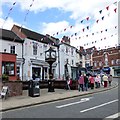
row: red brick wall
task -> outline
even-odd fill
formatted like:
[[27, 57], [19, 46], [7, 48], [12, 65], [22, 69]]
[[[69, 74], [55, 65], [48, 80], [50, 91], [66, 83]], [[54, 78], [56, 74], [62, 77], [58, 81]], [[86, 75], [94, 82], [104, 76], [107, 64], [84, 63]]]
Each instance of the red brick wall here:
[[2, 61], [9, 62], [14, 62], [15, 64], [15, 69], [14, 67], [15, 71], [15, 75], [13, 76], [9, 76], [9, 80], [16, 80], [17, 79], [16, 72], [16, 54], [4, 53], [0, 53], [0, 59], [1, 57], [0, 62], [0, 77], [2, 74]]
[[99, 62], [102, 61], [103, 63], [104, 64], [100, 67], [103, 67], [105, 65], [104, 62], [104, 53], [106, 52], [108, 55], [108, 63], [109, 67], [114, 66], [119, 66], [119, 65], [115, 63], [115, 64], [112, 65], [111, 61], [113, 60], [120, 59], [119, 49], [118, 49], [114, 47], [109, 49], [103, 50], [102, 50], [94, 52], [92, 58], [93, 56], [93, 62], [96, 61], [97, 61], [97, 67], [94, 66], [94, 69], [97, 69], [99, 67], [100, 69]]

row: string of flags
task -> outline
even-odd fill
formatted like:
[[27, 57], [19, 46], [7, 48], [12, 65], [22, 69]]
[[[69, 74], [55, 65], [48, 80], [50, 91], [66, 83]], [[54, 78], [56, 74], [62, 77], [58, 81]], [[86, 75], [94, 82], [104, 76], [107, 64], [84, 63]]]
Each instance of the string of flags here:
[[[112, 29], [115, 28], [113, 29], [117, 29], [117, 26], [114, 26], [114, 27], [103, 29], [105, 30], [102, 30], [95, 32], [90, 33], [83, 36], [80, 36], [75, 38], [76, 40], [79, 39], [83, 38], [88, 37], [91, 35], [94, 36], [95, 34], [107, 32]], [[78, 33], [73, 34], [75, 35], [71, 35], [71, 37], [76, 36], [77, 36]]]
[[[33, 6], [34, 0], [32, 0], [32, 2], [29, 7], [29, 10], [28, 8], [26, 15], [25, 13], [24, 21], [22, 22], [26, 22], [27, 18], [28, 15], [31, 7]], [[16, 36], [15, 36], [13, 41], [15, 41], [18, 35], [21, 31], [23, 26], [23, 24], [22, 24]]]
[[93, 41], [85, 44], [83, 45], [86, 46], [92, 44], [94, 44], [95, 42], [95, 44], [104, 40], [108, 40], [107, 39], [116, 35], [118, 34], [116, 33], [114, 34], [113, 34], [107, 37], [102, 38], [98, 40]]
[[[68, 31], [66, 30], [71, 29], [75, 26], [71, 25], [69, 26], [66, 28], [65, 28], [62, 30], [53, 34], [53, 36], [58, 35], [63, 32]], [[87, 18], [86, 16], [86, 18], [81, 20], [80, 23], [84, 23], [85, 21], [89, 21], [90, 19], [89, 15]], [[104, 20], [105, 18], [105, 16], [102, 16], [101, 19], [97, 19], [96, 22], [97, 23], [101, 22], [100, 21], [100, 20]], [[86, 26], [88, 27], [84, 28], [81, 30], [84, 32], [86, 28], [87, 28], [88, 31], [90, 27], [91, 26]], [[108, 6], [105, 8], [108, 12], [110, 7], [110, 6]], [[117, 12], [117, 8], [114, 8], [114, 12], [116, 13]], [[115, 3], [112, 3], [112, 5], [115, 4], [113, 5], [117, 4], [117, 2], [113, 2]], [[104, 10], [100, 10], [99, 13], [102, 14], [102, 11]], [[108, 13], [107, 16], [110, 16], [110, 13]], [[72, 34], [71, 37], [73, 36]]]
[[9, 17], [13, 9], [16, 4], [16, 3], [15, 1], [12, 5], [12, 6], [9, 10], [7, 16], [6, 16], [2, 26], [1, 28], [3, 28], [5, 23]]

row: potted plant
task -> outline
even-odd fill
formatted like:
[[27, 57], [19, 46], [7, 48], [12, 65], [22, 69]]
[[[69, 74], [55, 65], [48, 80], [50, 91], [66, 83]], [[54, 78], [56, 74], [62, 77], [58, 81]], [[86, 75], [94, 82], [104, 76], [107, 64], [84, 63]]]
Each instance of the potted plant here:
[[9, 81], [9, 76], [5, 74], [2, 74], [2, 81], [5, 82]]

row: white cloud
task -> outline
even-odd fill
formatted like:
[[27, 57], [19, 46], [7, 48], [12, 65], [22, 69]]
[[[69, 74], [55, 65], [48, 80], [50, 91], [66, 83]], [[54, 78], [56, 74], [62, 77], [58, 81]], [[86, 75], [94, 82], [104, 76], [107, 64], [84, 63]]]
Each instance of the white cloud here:
[[11, 29], [13, 26], [15, 24], [20, 26], [20, 24], [16, 23], [13, 19], [9, 17], [5, 22], [1, 17], [0, 20], [0, 28], [7, 29], [7, 30], [11, 30]]
[[57, 31], [62, 30], [70, 25], [69, 24], [67, 21], [59, 21], [61, 22], [51, 23], [43, 23], [42, 26], [43, 29], [40, 31], [44, 34], [48, 34], [52, 35], [53, 34], [57, 32], [55, 31], [59, 32]]
[[[34, 2], [31, 8], [30, 7], [30, 11], [34, 11], [36, 13], [44, 11], [44, 10], [52, 8], [56, 8], [65, 12], [71, 12], [70, 18], [75, 20], [75, 24], [73, 28], [71, 29], [69, 29], [62, 34], [62, 35], [68, 35], [73, 34], [77, 32], [79, 32], [78, 37], [81, 36], [83, 36], [87, 34], [91, 34], [91, 32], [94, 32], [99, 31], [103, 29], [103, 30], [107, 28], [111, 28], [116, 25], [117, 21], [117, 14], [114, 13], [114, 9], [116, 6], [112, 4], [116, 1], [112, 0], [34, 0]], [[42, 33], [46, 34], [50, 34], [52, 35], [53, 33], [60, 32], [62, 33], [61, 31], [62, 29], [62, 31], [69, 26], [70, 26], [70, 23], [66, 21], [58, 21], [60, 22], [50, 23], [43, 23], [41, 28], [40, 29]], [[104, 37], [107, 34], [105, 34], [102, 36], [100, 34], [93, 37], [90, 37], [86, 39], [85, 38], [81, 40], [75, 40], [75, 38], [76, 36], [72, 38], [71, 43], [72, 45], [77, 46], [83, 45], [86, 43], [91, 43], [91, 41], [98, 40], [100, 37]], [[84, 30], [86, 31], [83, 34], [82, 29], [87, 27], [86, 26], [91, 24], [89, 21], [85, 24], [81, 24], [80, 21], [88, 16], [93, 18], [94, 20], [101, 19], [102, 16], [105, 16], [104, 21], [100, 20], [98, 24], [95, 21], [92, 23], [92, 29], [91, 27], [89, 31]], [[16, 5], [20, 5], [22, 10], [28, 10], [30, 5], [32, 2], [32, 0], [16, 0]], [[9, 18], [6, 23], [4, 27], [6, 28], [10, 28], [14, 22], [14, 20]], [[10, 3], [11, 5], [15, 0], [5, 0], [1, 2], [3, 3], [2, 4]], [[106, 6], [110, 6], [108, 11], [104, 8], [108, 7]], [[109, 31], [109, 35], [112, 33], [114, 33], [114, 31]], [[99, 13], [99, 10], [103, 10], [102, 14]], [[107, 14], [110, 13], [110, 15], [108, 18]], [[85, 47], [88, 47], [92, 45], [92, 44], [89, 45]], [[94, 44], [97, 46], [99, 46], [99, 44]], [[117, 40], [116, 36], [114, 39]], [[102, 44], [104, 43], [99, 43]], [[0, 8], [1, 10], [1, 6]], [[0, 21], [2, 21], [1, 19]], [[117, 42], [116, 40], [115, 42]], [[2, 15], [2, 12], [1, 13]], [[104, 44], [105, 46], [105, 43]]]

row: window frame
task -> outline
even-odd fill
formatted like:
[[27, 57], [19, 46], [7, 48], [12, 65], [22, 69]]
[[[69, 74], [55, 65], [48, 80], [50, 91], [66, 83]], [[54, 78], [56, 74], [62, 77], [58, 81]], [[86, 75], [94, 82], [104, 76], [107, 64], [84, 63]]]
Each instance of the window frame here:
[[[2, 74], [5, 74], [10, 76], [15, 76], [15, 62], [6, 62], [6, 61], [2, 61]], [[12, 73], [10, 73], [13, 70], [13, 74]], [[5, 70], [3, 71], [3, 69]], [[7, 71], [6, 69], [8, 69]], [[14, 65], [12, 66], [12, 65]], [[9, 67], [7, 68], [7, 67]], [[12, 68], [14, 68], [12, 69]], [[4, 68], [3, 67], [4, 67]], [[3, 73], [4, 72], [4, 73]]]

